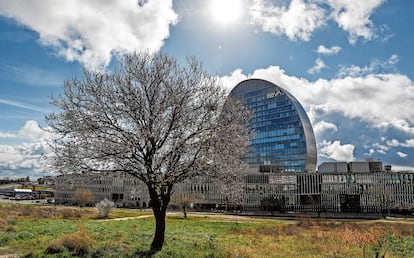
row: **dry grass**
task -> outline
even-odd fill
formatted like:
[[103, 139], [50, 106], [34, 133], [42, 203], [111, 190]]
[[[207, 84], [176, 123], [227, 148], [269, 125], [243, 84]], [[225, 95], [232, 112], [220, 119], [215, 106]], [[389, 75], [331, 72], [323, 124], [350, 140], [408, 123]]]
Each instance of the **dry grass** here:
[[23, 220], [28, 219], [32, 220], [45, 219], [73, 219], [88, 218], [92, 218], [96, 215], [93, 209], [82, 209], [71, 207], [40, 206], [34, 205], [6, 204], [2, 204], [0, 207], [0, 217], [3, 218], [7, 217], [9, 218], [13, 217], [12, 220]]
[[44, 253], [49, 254], [56, 254], [64, 252], [66, 248], [70, 252], [78, 256], [85, 256], [90, 250], [92, 246], [93, 242], [91, 238], [88, 234], [84, 226], [79, 226], [78, 231], [74, 233], [62, 235], [61, 237], [56, 240], [51, 242]]
[[[393, 224], [380, 222], [376, 223], [341, 222], [316, 219], [299, 219], [296, 224], [288, 224], [284, 226], [262, 226], [255, 228], [234, 232], [228, 237], [229, 244], [226, 249], [226, 255], [229, 257], [301, 257], [372, 257], [376, 255], [385, 255], [388, 247], [388, 236], [399, 237], [412, 236], [414, 231], [414, 224], [393, 223]], [[242, 242], [242, 244], [233, 244], [235, 242]], [[385, 257], [393, 257], [388, 255]]]

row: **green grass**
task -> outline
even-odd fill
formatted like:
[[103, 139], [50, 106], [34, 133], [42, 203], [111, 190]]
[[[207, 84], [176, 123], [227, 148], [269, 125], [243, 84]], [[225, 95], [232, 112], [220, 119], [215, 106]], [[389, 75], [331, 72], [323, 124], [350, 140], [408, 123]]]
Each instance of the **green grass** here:
[[[407, 221], [371, 221], [345, 222], [330, 220], [303, 219], [293, 220], [263, 219], [215, 215], [211, 216], [190, 214], [189, 219], [183, 219], [181, 214], [174, 214], [167, 217], [167, 224], [165, 244], [162, 250], [152, 257], [365, 257], [375, 257], [376, 253], [390, 257], [414, 257], [414, 223]], [[113, 220], [105, 221], [97, 220], [92, 209], [49, 207], [0, 205], [0, 254], [15, 254], [28, 257], [70, 257], [74, 256], [91, 257], [136, 257], [147, 252], [153, 237], [154, 227], [154, 217], [125, 220]], [[111, 215], [112, 218], [137, 217], [148, 213], [135, 210], [116, 209]], [[58, 212], [66, 214], [65, 219]], [[46, 212], [50, 215], [40, 216]]]

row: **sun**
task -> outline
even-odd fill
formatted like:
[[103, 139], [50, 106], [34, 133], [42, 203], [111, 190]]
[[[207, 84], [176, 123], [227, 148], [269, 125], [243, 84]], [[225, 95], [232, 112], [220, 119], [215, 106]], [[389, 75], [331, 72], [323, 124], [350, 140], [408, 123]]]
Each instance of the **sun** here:
[[210, 12], [213, 20], [224, 26], [227, 26], [231, 24], [236, 22], [241, 15], [242, 13], [242, 5], [241, 0], [213, 0], [210, 5]]

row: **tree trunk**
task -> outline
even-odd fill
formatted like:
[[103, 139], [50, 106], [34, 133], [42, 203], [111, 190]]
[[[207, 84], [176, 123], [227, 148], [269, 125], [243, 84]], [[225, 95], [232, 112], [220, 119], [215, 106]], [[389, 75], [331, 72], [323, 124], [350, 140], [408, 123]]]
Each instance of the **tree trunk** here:
[[157, 252], [161, 250], [163, 246], [165, 238], [166, 220], [165, 222], [166, 216], [166, 212], [169, 201], [170, 201], [171, 187], [168, 188], [164, 193], [164, 189], [160, 193], [152, 186], [148, 186], [151, 202], [152, 208], [154, 215], [156, 223], [155, 232], [153, 240], [151, 244], [151, 252]]
[[162, 248], [164, 243], [165, 237], [165, 232], [166, 224], [165, 220], [166, 214], [165, 210], [163, 211], [158, 210], [156, 213], [154, 209], [154, 214], [156, 222], [156, 226], [155, 233], [151, 246], [151, 250], [154, 251], [160, 251]]
[[182, 206], [183, 210], [184, 218], [186, 219], [187, 218], [186, 205], [185, 204]]

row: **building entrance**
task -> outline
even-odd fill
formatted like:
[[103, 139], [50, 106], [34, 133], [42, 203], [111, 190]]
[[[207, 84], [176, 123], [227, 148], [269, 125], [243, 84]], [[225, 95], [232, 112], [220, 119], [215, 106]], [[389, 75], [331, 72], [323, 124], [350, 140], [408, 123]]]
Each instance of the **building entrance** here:
[[340, 204], [341, 212], [359, 212], [361, 211], [360, 200], [360, 196], [356, 194], [341, 194], [340, 197]]

